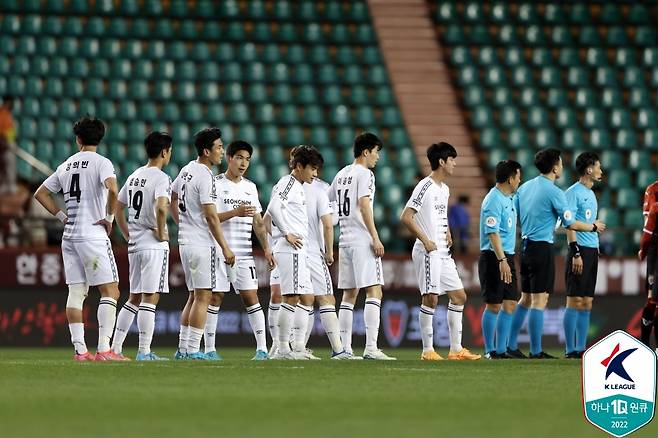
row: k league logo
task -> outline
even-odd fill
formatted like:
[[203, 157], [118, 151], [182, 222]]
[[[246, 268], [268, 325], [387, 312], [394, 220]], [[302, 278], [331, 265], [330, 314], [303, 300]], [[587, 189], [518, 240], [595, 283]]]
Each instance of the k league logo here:
[[652, 350], [633, 337], [623, 331], [619, 330], [607, 336], [586, 351], [583, 357], [582, 370], [584, 411], [588, 421], [608, 433], [617, 437], [622, 437], [637, 430], [651, 421], [654, 415], [656, 391], [656, 355]]

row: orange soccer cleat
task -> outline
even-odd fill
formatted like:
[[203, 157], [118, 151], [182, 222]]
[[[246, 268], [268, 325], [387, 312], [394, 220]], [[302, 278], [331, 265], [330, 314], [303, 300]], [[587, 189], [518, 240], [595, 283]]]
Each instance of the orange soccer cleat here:
[[438, 361], [443, 360], [445, 359], [441, 356], [435, 351], [430, 351], [426, 352], [421, 353], [421, 360], [428, 361]]
[[472, 353], [467, 349], [466, 348], [462, 348], [462, 350], [458, 352], [453, 352], [451, 351], [448, 356], [448, 360], [479, 360], [481, 357], [481, 355]]
[[126, 357], [121, 354], [117, 354], [112, 351], [113, 350], [109, 350], [105, 352], [97, 352], [95, 358], [96, 361], [130, 361], [130, 359]]

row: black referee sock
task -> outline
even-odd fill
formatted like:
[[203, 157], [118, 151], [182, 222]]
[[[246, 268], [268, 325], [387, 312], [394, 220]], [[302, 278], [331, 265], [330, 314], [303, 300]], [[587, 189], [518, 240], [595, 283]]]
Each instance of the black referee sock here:
[[644, 344], [649, 345], [652, 328], [654, 327], [655, 317], [656, 305], [652, 303], [647, 303], [642, 311], [642, 315], [640, 324], [641, 334], [641, 340]]

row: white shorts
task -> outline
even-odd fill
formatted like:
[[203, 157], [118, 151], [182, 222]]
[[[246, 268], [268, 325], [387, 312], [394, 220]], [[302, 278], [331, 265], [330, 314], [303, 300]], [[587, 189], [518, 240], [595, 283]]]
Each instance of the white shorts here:
[[313, 293], [311, 283], [309, 270], [307, 266], [305, 253], [275, 253], [274, 255], [280, 276], [280, 286], [282, 295], [308, 295]]
[[139, 293], [169, 293], [168, 279], [169, 273], [169, 250], [159, 249], [147, 249], [128, 253], [129, 267], [130, 293], [134, 294]]
[[317, 296], [329, 295], [333, 295], [333, 285], [330, 273], [323, 256], [320, 254], [308, 254], [306, 260], [310, 275], [313, 294]]
[[64, 266], [66, 285], [85, 283], [94, 286], [118, 282], [119, 278], [116, 264], [110, 241], [109, 239], [99, 240], [72, 241], [65, 238], [62, 242], [62, 255]]
[[338, 285], [338, 289], [358, 289], [375, 285], [384, 285], [383, 271], [381, 258], [375, 256], [372, 247], [368, 246], [358, 246], [354, 247], [339, 247], [339, 262]]
[[[253, 258], [236, 259], [237, 276], [236, 281], [232, 283], [235, 292], [257, 290], [258, 288], [258, 279], [255, 262]], [[222, 264], [226, 264], [222, 260]]]
[[180, 245], [179, 250], [188, 290], [202, 289], [209, 290], [216, 292], [226, 292], [230, 290], [230, 285], [228, 281], [226, 269], [224, 261], [218, 255], [218, 251], [216, 247], [210, 247], [191, 245]]
[[424, 249], [413, 249], [412, 256], [413, 265], [421, 295], [430, 294], [444, 295], [447, 291], [454, 291], [463, 289], [463, 285], [458, 274], [455, 262], [451, 257], [447, 258], [441, 258], [434, 252], [428, 254]]
[[277, 265], [275, 268], [270, 271], [270, 286], [276, 285], [280, 285], [280, 273]]

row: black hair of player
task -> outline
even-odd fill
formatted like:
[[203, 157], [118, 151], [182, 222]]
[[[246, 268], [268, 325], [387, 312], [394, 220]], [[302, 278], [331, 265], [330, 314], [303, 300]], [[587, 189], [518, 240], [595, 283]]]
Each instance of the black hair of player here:
[[213, 144], [217, 139], [221, 139], [222, 134], [220, 129], [216, 127], [212, 127], [208, 128], [205, 128], [197, 132], [194, 136], [194, 144], [197, 150], [198, 156], [203, 156], [203, 151], [206, 149], [210, 150], [213, 146]]
[[323, 166], [324, 160], [320, 152], [313, 146], [301, 145], [294, 148], [291, 152], [291, 156], [289, 165], [293, 171], [299, 163], [303, 167], [310, 165], [319, 169]]
[[512, 160], [504, 160], [497, 163], [495, 173], [496, 182], [501, 184], [507, 182], [509, 178], [514, 177], [518, 171], [522, 169], [521, 164], [516, 161]]
[[596, 153], [592, 152], [583, 152], [577, 157], [575, 165], [577, 171], [580, 176], [586, 175], [588, 167], [596, 165], [596, 163], [600, 161], [599, 157]]
[[357, 158], [363, 154], [366, 150], [371, 151], [376, 148], [376, 149], [380, 150], [383, 148], [383, 144], [377, 135], [369, 132], [365, 132], [360, 134], [355, 138], [353, 146], [354, 152], [354, 157]]
[[561, 151], [553, 148], [549, 148], [538, 151], [535, 155], [534, 160], [534, 164], [541, 174], [548, 174], [553, 168], [556, 165], [560, 162], [561, 156]]
[[250, 157], [252, 156], [253, 152], [253, 147], [247, 141], [237, 140], [232, 142], [228, 145], [227, 152], [227, 156], [232, 157], [238, 152], [242, 150], [248, 152]]
[[148, 134], [144, 141], [145, 150], [149, 159], [154, 159], [158, 157], [163, 150], [167, 150], [171, 148], [173, 140], [169, 134], [162, 132], [155, 131]]
[[105, 134], [105, 125], [102, 120], [86, 116], [76, 121], [73, 127], [73, 134], [80, 139], [80, 143], [84, 146], [97, 146], [103, 138]]
[[457, 152], [455, 148], [448, 143], [444, 142], [439, 142], [432, 145], [428, 147], [426, 154], [432, 170], [437, 170], [440, 166], [440, 160], [443, 160], [445, 163], [449, 157], [456, 158], [457, 156]]

